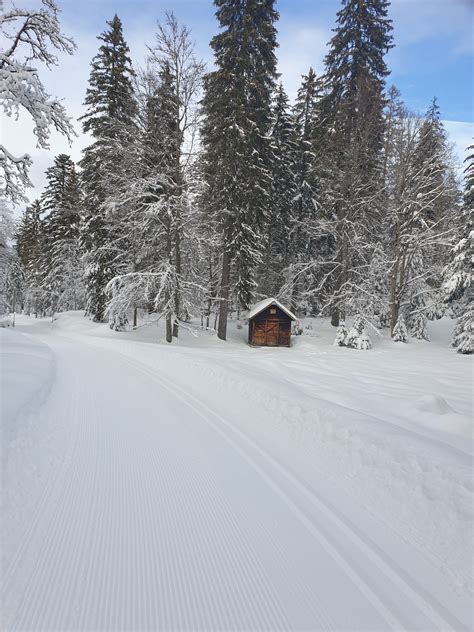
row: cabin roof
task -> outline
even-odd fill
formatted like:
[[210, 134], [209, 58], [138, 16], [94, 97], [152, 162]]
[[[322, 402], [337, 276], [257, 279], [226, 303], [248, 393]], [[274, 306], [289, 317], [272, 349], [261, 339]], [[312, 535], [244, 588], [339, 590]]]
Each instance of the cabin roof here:
[[295, 315], [278, 301], [274, 298], [267, 298], [253, 305], [249, 312], [247, 316], [249, 320], [253, 319], [257, 315], [272, 305], [275, 305], [287, 315], [292, 320], [296, 321], [297, 319]]

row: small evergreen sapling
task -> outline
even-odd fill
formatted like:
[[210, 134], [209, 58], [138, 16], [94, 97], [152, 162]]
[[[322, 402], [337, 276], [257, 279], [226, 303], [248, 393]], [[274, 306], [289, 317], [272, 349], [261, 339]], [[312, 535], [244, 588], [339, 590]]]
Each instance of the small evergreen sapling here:
[[427, 322], [427, 319], [425, 315], [422, 311], [418, 311], [411, 317], [410, 334], [413, 338], [423, 340], [430, 341], [426, 326]]
[[392, 337], [394, 342], [398, 342], [407, 343], [408, 339], [408, 332], [405, 321], [404, 317], [400, 315], [397, 320], [396, 324], [394, 328]]
[[472, 298], [457, 322], [453, 334], [452, 345], [458, 353], [465, 354], [470, 354], [474, 353], [474, 304]]
[[336, 337], [334, 341], [334, 346], [341, 346], [339, 347], [347, 346], [348, 331], [345, 325], [345, 321], [342, 321], [339, 326], [337, 332]]
[[355, 318], [353, 327], [349, 331], [346, 341], [346, 346], [356, 349], [361, 350], [367, 350], [371, 348], [371, 343], [370, 338], [366, 332], [364, 324], [364, 320], [361, 315], [357, 315]]

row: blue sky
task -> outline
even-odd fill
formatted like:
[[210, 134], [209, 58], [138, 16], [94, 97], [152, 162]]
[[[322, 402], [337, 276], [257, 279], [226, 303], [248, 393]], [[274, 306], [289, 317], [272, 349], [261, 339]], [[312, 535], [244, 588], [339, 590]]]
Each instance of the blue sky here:
[[[389, 15], [393, 19], [395, 47], [386, 58], [392, 71], [390, 79], [399, 87], [408, 105], [417, 110], [424, 110], [433, 96], [437, 96], [441, 105], [443, 118], [465, 122], [473, 120], [472, 72], [474, 2], [470, 0], [393, 0]], [[201, 57], [211, 59], [208, 44], [217, 27], [212, 0], [84, 0], [80, 1], [58, 0], [63, 12], [63, 21], [76, 36], [77, 42], [81, 48], [80, 33], [97, 34], [104, 26], [105, 21], [117, 12], [124, 22], [125, 33], [131, 35], [133, 44], [140, 32], [147, 38], [153, 30], [153, 25], [166, 9], [173, 10], [181, 21], [185, 22], [192, 28]], [[325, 50], [340, 6], [339, 0], [278, 0], [276, 6], [280, 13], [279, 29], [282, 47], [280, 51], [285, 58], [293, 53], [320, 69]], [[290, 91], [294, 83], [287, 75], [292, 68], [285, 62], [283, 80], [290, 82]], [[302, 72], [298, 59], [294, 70], [297, 75]], [[303, 50], [306, 44], [308, 54]]]
[[[474, 2], [470, 0], [393, 0], [388, 15], [393, 19], [395, 48], [388, 53], [387, 62], [392, 72], [388, 80], [399, 88], [406, 103], [415, 112], [424, 113], [436, 94], [441, 110], [441, 114], [459, 159], [473, 134], [473, 36]], [[152, 43], [157, 19], [162, 19], [166, 10], [172, 10], [178, 18], [192, 29], [198, 55], [212, 65], [212, 56], [208, 43], [218, 28], [212, 0], [57, 0], [62, 11], [61, 20], [64, 31], [75, 38], [79, 50], [73, 58], [61, 57], [60, 67], [43, 75], [49, 92], [65, 99], [65, 104], [72, 117], [80, 116], [89, 74], [89, 62], [98, 49], [97, 35], [105, 29], [105, 23], [115, 12], [121, 17], [134, 62], [141, 65], [146, 57], [146, 43]], [[323, 71], [323, 60], [340, 5], [339, 0], [277, 0], [276, 5], [281, 17], [277, 25], [280, 46], [277, 52], [282, 81], [292, 98], [296, 92], [302, 74], [312, 65], [318, 73]], [[20, 128], [5, 123], [3, 131], [11, 148], [18, 153], [31, 152], [36, 163], [32, 171], [36, 193], [43, 185], [42, 171], [51, 163], [54, 154], [64, 150], [77, 160], [87, 139], [80, 135], [70, 149], [61, 137], [53, 134], [50, 152], [35, 150], [28, 121], [20, 119]], [[36, 0], [17, 0], [16, 5], [37, 4]]]

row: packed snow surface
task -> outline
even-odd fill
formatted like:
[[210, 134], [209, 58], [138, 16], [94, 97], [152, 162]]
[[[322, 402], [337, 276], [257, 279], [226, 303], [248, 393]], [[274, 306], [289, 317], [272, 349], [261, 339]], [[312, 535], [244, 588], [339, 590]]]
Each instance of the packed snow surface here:
[[2, 498], [2, 630], [54, 631], [235, 630], [421, 630], [471, 630], [473, 501], [471, 411], [472, 359], [449, 350], [450, 320], [431, 323], [432, 342], [412, 341], [407, 345], [376, 337], [372, 351], [358, 351], [332, 346], [335, 330], [324, 320], [306, 321], [305, 335], [295, 338], [292, 348], [250, 348], [244, 342], [246, 331], [232, 323], [230, 339], [224, 343], [209, 332], [182, 331], [179, 341], [166, 346], [161, 327], [146, 324], [135, 331], [117, 334], [74, 313], [65, 313], [56, 320], [18, 317], [15, 328], [0, 329], [2, 356]]

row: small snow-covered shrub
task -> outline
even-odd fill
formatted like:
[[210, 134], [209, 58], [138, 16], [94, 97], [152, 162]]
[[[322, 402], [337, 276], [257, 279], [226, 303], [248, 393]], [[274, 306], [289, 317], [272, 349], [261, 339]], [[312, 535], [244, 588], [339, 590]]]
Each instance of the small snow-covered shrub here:
[[458, 320], [455, 327], [453, 335], [452, 346], [455, 347], [457, 352], [463, 354], [470, 354], [474, 353], [474, 308], [470, 306]]
[[126, 330], [126, 325], [128, 321], [125, 315], [121, 314], [109, 315], [109, 328], [117, 332]]
[[430, 340], [426, 327], [426, 316], [421, 311], [417, 312], [411, 317], [410, 334], [413, 338], [419, 339], [423, 339], [427, 341], [431, 341]]
[[347, 343], [348, 331], [345, 325], [345, 321], [342, 321], [339, 326], [336, 335], [334, 342], [334, 346], [346, 346]]
[[364, 328], [362, 333], [356, 337], [352, 339], [351, 345], [350, 346], [358, 350], [369, 350], [372, 346], [370, 338]]
[[371, 348], [371, 341], [365, 329], [364, 323], [364, 319], [358, 314], [355, 318], [353, 327], [350, 330], [347, 336], [346, 342], [346, 346], [356, 349], [361, 350], [367, 350]]
[[303, 328], [300, 321], [298, 320], [294, 322], [292, 334], [296, 336], [304, 334], [303, 333]]
[[392, 338], [394, 342], [399, 342], [406, 343], [408, 340], [408, 331], [406, 326], [405, 319], [400, 315], [397, 320], [396, 324], [393, 331]]
[[12, 326], [13, 322], [11, 317], [10, 314], [3, 314], [5, 315], [0, 315], [0, 326], [1, 328], [8, 327]]

